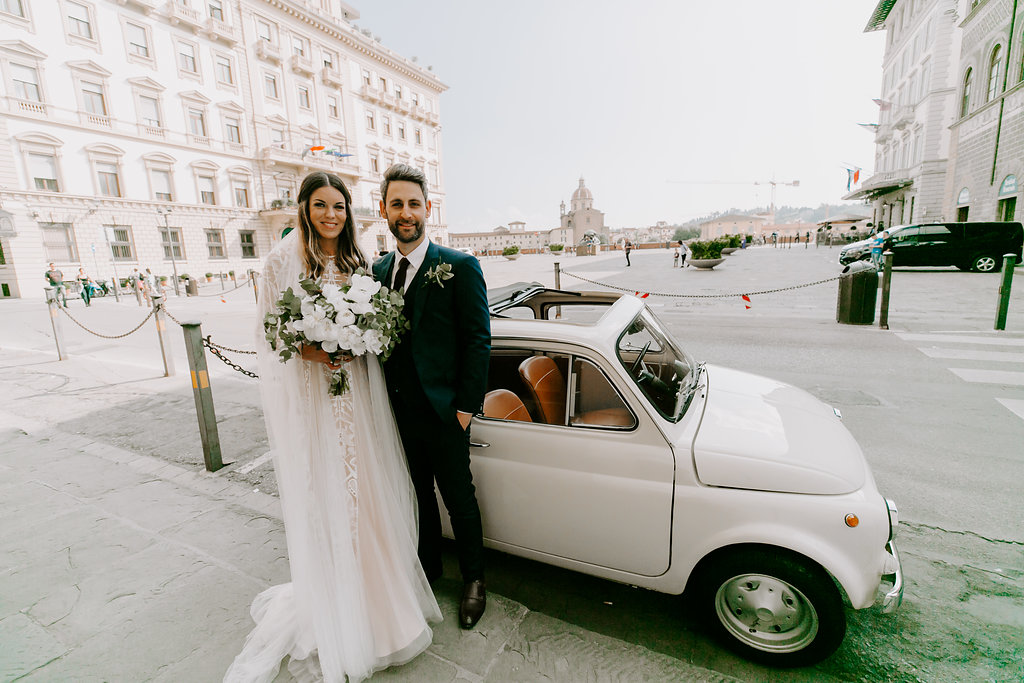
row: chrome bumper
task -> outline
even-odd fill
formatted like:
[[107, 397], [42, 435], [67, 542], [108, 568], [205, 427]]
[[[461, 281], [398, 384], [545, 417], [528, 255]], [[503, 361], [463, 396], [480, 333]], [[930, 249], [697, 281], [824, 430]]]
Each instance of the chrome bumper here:
[[900, 606], [902, 602], [904, 587], [904, 580], [901, 560], [894, 540], [889, 540], [885, 547], [886, 551], [891, 555], [895, 562], [895, 572], [883, 575], [882, 579], [888, 579], [892, 581], [892, 587], [884, 596], [882, 603], [882, 613], [891, 613], [897, 610]]

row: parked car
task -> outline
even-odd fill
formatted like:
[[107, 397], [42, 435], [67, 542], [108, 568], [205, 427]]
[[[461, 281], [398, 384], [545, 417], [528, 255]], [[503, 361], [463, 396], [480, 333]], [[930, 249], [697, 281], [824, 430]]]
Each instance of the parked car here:
[[[1024, 242], [1024, 228], [1020, 222], [946, 222], [899, 226], [889, 230], [889, 236], [883, 248], [893, 251], [893, 266], [955, 266], [963, 270], [973, 270], [979, 272], [989, 272], [1000, 269], [1004, 254], [1014, 253], [1020, 264]], [[870, 258], [871, 245], [874, 237], [847, 245], [840, 251], [839, 262], [845, 265], [855, 261]]]
[[896, 610], [902, 600], [903, 578], [895, 541], [897, 507], [881, 495], [860, 449], [836, 411], [802, 390], [771, 379], [696, 361], [639, 298], [604, 292], [570, 292], [547, 289], [536, 283], [491, 291], [492, 343], [487, 396], [471, 427], [471, 464], [482, 513], [486, 545], [504, 552], [668, 594], [688, 594], [692, 606], [726, 642], [748, 658], [776, 666], [808, 665], [825, 658], [841, 644], [846, 628], [844, 602], [859, 610], [873, 605], [882, 579], [893, 583], [882, 599], [884, 611]]

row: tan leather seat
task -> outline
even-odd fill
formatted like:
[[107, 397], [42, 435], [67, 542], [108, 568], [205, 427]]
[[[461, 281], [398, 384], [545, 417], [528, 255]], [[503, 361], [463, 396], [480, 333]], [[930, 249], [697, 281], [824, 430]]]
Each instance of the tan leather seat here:
[[533, 356], [524, 360], [519, 366], [519, 372], [531, 393], [540, 413], [542, 420], [548, 424], [565, 425], [566, 398], [567, 390], [565, 381], [554, 360], [546, 356]]
[[506, 420], [533, 422], [522, 400], [514, 393], [505, 389], [497, 389], [486, 393], [483, 404], [483, 413], [485, 417]]

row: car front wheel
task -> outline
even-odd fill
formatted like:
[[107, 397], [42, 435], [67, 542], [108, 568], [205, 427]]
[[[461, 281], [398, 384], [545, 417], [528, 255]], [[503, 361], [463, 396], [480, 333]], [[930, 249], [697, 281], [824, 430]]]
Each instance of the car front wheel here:
[[794, 667], [815, 664], [834, 652], [845, 635], [846, 623], [843, 602], [833, 581], [820, 567], [797, 557], [757, 551], [739, 551], [714, 559], [702, 573], [696, 598], [701, 606], [701, 613], [719, 637], [741, 656], [760, 663], [777, 667]]

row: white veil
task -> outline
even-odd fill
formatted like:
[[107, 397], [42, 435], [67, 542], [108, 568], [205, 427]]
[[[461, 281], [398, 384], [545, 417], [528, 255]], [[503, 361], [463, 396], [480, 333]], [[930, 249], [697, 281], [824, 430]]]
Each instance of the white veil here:
[[[327, 682], [361, 681], [380, 668], [407, 661], [429, 646], [432, 635], [426, 621], [441, 621], [440, 611], [417, 558], [415, 496], [377, 357], [369, 356], [349, 363], [352, 420], [336, 420], [323, 367], [294, 358], [283, 364], [265, 340], [262, 320], [286, 287], [298, 292], [304, 271], [298, 229], [285, 236], [267, 257], [259, 289], [257, 355], [264, 415], [278, 483], [287, 540], [292, 583], [273, 587], [258, 595], [250, 611], [257, 624], [224, 681], [272, 681], [285, 654], [293, 659], [292, 673], [316, 681], [320, 668]], [[352, 502], [346, 486], [345, 451], [341, 443], [354, 444], [358, 467], [358, 520], [352, 521]]]

